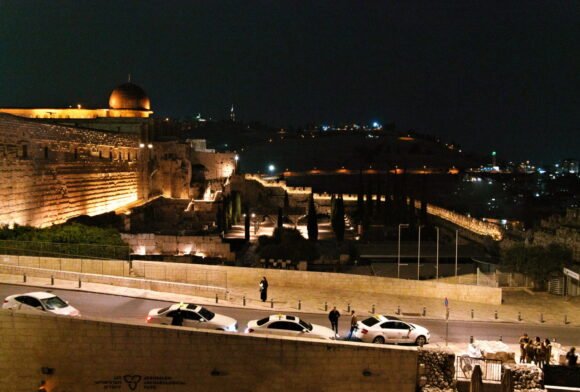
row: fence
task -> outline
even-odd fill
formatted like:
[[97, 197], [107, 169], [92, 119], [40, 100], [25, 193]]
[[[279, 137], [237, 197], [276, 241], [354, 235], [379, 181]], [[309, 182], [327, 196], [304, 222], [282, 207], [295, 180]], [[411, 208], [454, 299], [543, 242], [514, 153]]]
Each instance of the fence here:
[[108, 259], [129, 260], [130, 250], [129, 246], [106, 245], [73, 243], [56, 243], [50, 242], [28, 241], [0, 240], [0, 254], [17, 255], [32, 255], [42, 257], [66, 257], [79, 258], [102, 259]]
[[482, 379], [485, 381], [501, 381], [502, 371], [502, 362], [499, 360], [495, 360], [479, 358], [475, 358], [467, 356], [456, 357], [455, 368], [455, 378], [458, 380], [471, 380], [472, 374], [476, 365], [479, 365], [482, 372]]

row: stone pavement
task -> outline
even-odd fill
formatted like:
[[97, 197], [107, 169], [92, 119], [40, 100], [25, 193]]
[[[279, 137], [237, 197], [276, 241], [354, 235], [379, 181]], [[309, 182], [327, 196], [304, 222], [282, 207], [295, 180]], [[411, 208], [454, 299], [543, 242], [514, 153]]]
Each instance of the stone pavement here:
[[[220, 300], [218, 305], [243, 307], [244, 295], [246, 302], [246, 307], [265, 310], [272, 309], [272, 301], [274, 311], [294, 312], [325, 313], [335, 306], [342, 312], [346, 312], [349, 306], [360, 314], [371, 312], [379, 313], [395, 315], [399, 306], [403, 316], [421, 316], [425, 307], [425, 318], [444, 319], [446, 315], [446, 309], [443, 300], [416, 297], [343, 291], [339, 292], [318, 291], [315, 287], [277, 289], [275, 281], [269, 281], [268, 302], [261, 302], [259, 298], [258, 283], [253, 287], [229, 287], [229, 301]], [[545, 293], [512, 290], [504, 292], [504, 305], [489, 305], [476, 303], [455, 301], [448, 304], [449, 320], [466, 320], [508, 322], [528, 324], [542, 324], [541, 317], [544, 324], [563, 325], [565, 316], [568, 326], [580, 327], [580, 297], [567, 299]], [[191, 302], [216, 306], [215, 298], [199, 297], [83, 282], [82, 288], [78, 289], [76, 281], [56, 280], [54, 288], [66, 289], [177, 302]], [[0, 283], [22, 284], [22, 276], [0, 274]], [[51, 288], [49, 279], [29, 277], [27, 284]], [[518, 322], [518, 314], [522, 316]], [[494, 314], [497, 310], [497, 320]]]

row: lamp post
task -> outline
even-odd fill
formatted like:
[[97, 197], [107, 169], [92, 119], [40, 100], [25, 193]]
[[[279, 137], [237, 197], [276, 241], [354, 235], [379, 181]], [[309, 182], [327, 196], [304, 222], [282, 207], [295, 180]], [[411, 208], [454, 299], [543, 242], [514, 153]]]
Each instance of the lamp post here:
[[436, 231], [436, 278], [438, 281], [439, 269], [439, 227], [435, 227]]
[[420, 280], [420, 264], [421, 244], [421, 230], [423, 226], [419, 224], [418, 229], [418, 247], [417, 266], [417, 280]]
[[458, 273], [458, 234], [459, 230], [457, 228], [456, 231], [456, 237], [455, 256], [455, 276], [457, 279]]
[[401, 232], [401, 228], [407, 228], [410, 226], [407, 224], [399, 224], [398, 227], [398, 249], [397, 268], [397, 277], [399, 280], [400, 276], [400, 244]]

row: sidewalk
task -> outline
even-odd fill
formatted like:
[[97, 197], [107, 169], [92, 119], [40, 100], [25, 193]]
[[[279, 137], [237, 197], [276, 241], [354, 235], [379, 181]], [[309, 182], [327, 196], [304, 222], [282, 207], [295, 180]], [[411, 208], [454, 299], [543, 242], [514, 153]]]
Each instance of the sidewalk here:
[[[257, 282], [255, 287], [229, 287], [229, 296], [227, 301], [219, 300], [218, 306], [243, 306], [244, 297], [248, 308], [289, 312], [327, 313], [334, 305], [343, 313], [349, 309], [356, 310], [359, 314], [370, 312], [379, 313], [395, 315], [399, 306], [402, 316], [422, 316], [425, 307], [425, 317], [432, 319], [445, 319], [446, 309], [442, 300], [418, 297], [383, 295], [346, 291], [336, 292], [322, 291], [312, 287], [296, 289], [276, 289], [276, 281], [269, 281], [268, 302], [260, 302]], [[529, 324], [542, 324], [539, 317], [543, 317], [543, 324], [563, 326], [566, 315], [568, 327], [580, 327], [580, 298], [571, 298], [568, 302], [563, 298], [544, 293], [534, 293], [523, 291], [504, 291], [504, 305], [488, 305], [476, 303], [455, 301], [449, 303], [449, 320], [493, 321]], [[28, 277], [26, 285], [65, 289], [176, 302], [191, 302], [216, 306], [216, 301], [212, 298], [192, 296], [92, 283], [83, 283], [80, 290], [77, 281], [55, 280], [55, 285], [51, 287], [49, 279]], [[0, 274], [0, 283], [22, 284], [22, 276]], [[518, 313], [522, 315], [518, 322]], [[497, 319], [494, 317], [497, 310]]]

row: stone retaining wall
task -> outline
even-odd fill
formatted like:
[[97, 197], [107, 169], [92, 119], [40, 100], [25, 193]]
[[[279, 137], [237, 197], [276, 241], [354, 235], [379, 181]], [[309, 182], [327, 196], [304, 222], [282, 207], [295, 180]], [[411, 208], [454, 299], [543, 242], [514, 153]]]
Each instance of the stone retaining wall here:
[[[239, 392], [284, 391], [376, 391], [411, 392], [415, 390], [417, 375], [417, 349], [287, 338], [276, 339], [215, 331], [201, 331], [171, 327], [113, 323], [102, 320], [69, 318], [0, 310], [0, 323], [2, 334], [0, 341], [0, 370], [0, 391], [25, 392], [36, 390], [41, 380], [46, 380], [49, 391], [141, 391], [154, 390], [158, 392], [181, 391], [235, 391]], [[41, 368], [52, 368], [52, 375], [41, 375]]]

